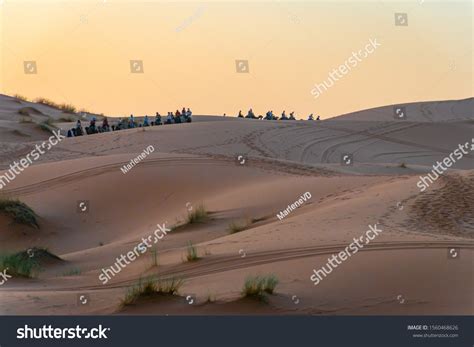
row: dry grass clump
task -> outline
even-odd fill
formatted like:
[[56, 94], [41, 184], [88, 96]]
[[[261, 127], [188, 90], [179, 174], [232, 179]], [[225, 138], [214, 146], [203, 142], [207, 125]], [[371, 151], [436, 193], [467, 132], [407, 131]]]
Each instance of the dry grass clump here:
[[149, 277], [144, 279], [140, 278], [137, 284], [130, 288], [127, 292], [124, 299], [122, 301], [122, 306], [130, 305], [134, 303], [139, 299], [145, 297], [149, 297], [155, 295], [176, 295], [183, 283], [183, 281], [175, 278], [163, 280], [155, 278]]
[[209, 212], [208, 212], [203, 204], [200, 205], [196, 207], [198, 208], [191, 210], [193, 211], [189, 211], [186, 220], [186, 224], [192, 224], [201, 223], [205, 222], [209, 220]]
[[250, 276], [246, 278], [242, 292], [243, 297], [248, 297], [262, 299], [266, 299], [266, 294], [273, 294], [277, 285], [279, 282], [275, 275], [271, 274], [266, 276]]

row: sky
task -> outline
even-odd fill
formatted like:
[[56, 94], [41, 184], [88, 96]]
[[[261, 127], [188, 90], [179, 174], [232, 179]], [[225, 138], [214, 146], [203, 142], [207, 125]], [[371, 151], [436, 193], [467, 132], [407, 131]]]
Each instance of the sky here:
[[[45, 97], [60, 103], [65, 102], [87, 110], [113, 116], [155, 114], [190, 107], [194, 114], [236, 115], [241, 109], [244, 114], [252, 107], [257, 115], [272, 110], [277, 114], [294, 111], [301, 118], [313, 113], [325, 118], [363, 109], [386, 105], [431, 100], [461, 99], [473, 96], [472, 22], [473, 10], [472, 1], [439, 1], [427, 0], [405, 1], [211, 1], [125, 1], [103, 0], [65, 1], [31, 1], [0, 0], [0, 92], [7, 95], [20, 94], [31, 99]], [[367, 56], [354, 57], [353, 52], [363, 52], [367, 44], [374, 41], [378, 43]], [[318, 83], [321, 93], [314, 92]]]

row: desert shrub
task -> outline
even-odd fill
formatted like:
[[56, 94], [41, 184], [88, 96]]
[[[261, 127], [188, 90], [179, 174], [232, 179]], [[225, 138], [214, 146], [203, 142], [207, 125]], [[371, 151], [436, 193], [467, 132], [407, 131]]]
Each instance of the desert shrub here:
[[60, 105], [49, 99], [43, 97], [39, 97], [35, 99], [34, 98], [34, 102], [48, 106], [59, 109], [60, 107]]
[[191, 243], [193, 242], [189, 242], [187, 247], [187, 251], [186, 258], [188, 262], [190, 262], [198, 260], [199, 258], [196, 247]]
[[202, 223], [208, 220], [209, 218], [209, 214], [204, 205], [200, 204], [202, 205], [197, 206], [197, 208], [192, 210], [193, 211], [189, 211], [186, 219], [186, 223], [189, 224]]
[[60, 109], [65, 112], [70, 113], [74, 113], [76, 112], [76, 108], [75, 106], [71, 104], [64, 103], [59, 105], [59, 109]]
[[244, 297], [249, 297], [264, 298], [266, 294], [273, 294], [276, 287], [279, 281], [276, 276], [272, 274], [267, 276], [250, 276], [246, 278], [242, 292]]
[[138, 300], [139, 298], [152, 296], [153, 295], [176, 295], [183, 283], [183, 281], [175, 278], [162, 280], [151, 277], [149, 277], [144, 279], [140, 278], [137, 284], [128, 289], [124, 299], [122, 301], [123, 306], [132, 304]]
[[10, 199], [8, 198], [0, 197], [0, 213], [3, 213], [12, 217], [14, 222], [34, 227], [39, 229], [39, 225], [37, 221], [37, 216], [35, 212], [28, 206], [24, 203], [17, 200]]
[[23, 277], [30, 278], [34, 277], [34, 272], [38, 269], [39, 265], [34, 259], [30, 257], [26, 257], [21, 253], [16, 253], [14, 254], [0, 254], [0, 272], [2, 272], [6, 269], [8, 274], [14, 277]]
[[28, 98], [22, 95], [18, 94], [14, 94], [13, 97], [20, 100], [24, 101], [28, 101]]

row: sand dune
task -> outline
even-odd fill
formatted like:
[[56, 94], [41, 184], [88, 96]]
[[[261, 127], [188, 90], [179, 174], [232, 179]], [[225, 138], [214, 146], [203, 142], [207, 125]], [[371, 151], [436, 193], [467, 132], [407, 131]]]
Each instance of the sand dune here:
[[[392, 105], [319, 122], [299, 121], [264, 121], [196, 115], [194, 123], [134, 129], [65, 139], [0, 191], [29, 204], [39, 216], [39, 229], [13, 223], [10, 217], [0, 214], [0, 252], [20, 251], [34, 247], [45, 247], [64, 261], [46, 264], [35, 279], [13, 278], [0, 288], [0, 314], [9, 314], [319, 314], [472, 314], [472, 281], [461, 281], [472, 275], [473, 244], [472, 183], [474, 160], [472, 153], [467, 154], [425, 192], [419, 193], [418, 178], [463, 143], [471, 141], [473, 132], [472, 100], [408, 104], [409, 118], [405, 121], [394, 120]], [[3, 96], [0, 100], [0, 166], [4, 169], [50, 135], [34, 126], [45, 115], [59, 121], [63, 116], [61, 111]], [[129, 251], [161, 223], [177, 227], [156, 244], [157, 266], [152, 252], [145, 253], [104, 285], [99, 279], [100, 270], [111, 266], [117, 257]], [[185, 280], [176, 297], [157, 296], [141, 299], [131, 306], [119, 307], [127, 289], [143, 277], [153, 275], [166, 278], [176, 277]], [[324, 265], [328, 257], [344, 248], [374, 224], [380, 225], [384, 232], [316, 286], [309, 280], [313, 270]], [[248, 275], [275, 273], [280, 282], [267, 304], [240, 298], [243, 283]], [[203, 203], [211, 218], [203, 223], [183, 225], [190, 208], [194, 210]], [[151, 144], [156, 150], [125, 175], [120, 169]], [[312, 194], [310, 199], [281, 220], [276, 215], [306, 192]], [[194, 243], [201, 259], [195, 262], [184, 261], [188, 242]], [[17, 113], [24, 107], [35, 123], [19, 123]], [[352, 165], [341, 165], [341, 156], [348, 153], [354, 156]], [[82, 294], [90, 295], [89, 305], [79, 305], [76, 298]], [[88, 214], [78, 211], [79, 201], [89, 202]], [[448, 256], [453, 248], [462, 255], [454, 260]], [[196, 297], [196, 304], [188, 305], [187, 294]], [[231, 233], [232, 223], [242, 226], [239, 232]], [[66, 129], [71, 123], [61, 122], [56, 126]], [[209, 296], [217, 301], [205, 303]]]
[[426, 102], [402, 103], [396, 105], [384, 106], [343, 115], [333, 118], [335, 120], [378, 121], [392, 121], [395, 115], [394, 108], [399, 107], [403, 107], [406, 112], [406, 120], [414, 122], [456, 122], [468, 120], [472, 120], [474, 105], [474, 98], [467, 98], [469, 99], [442, 101], [434, 102], [430, 101]]

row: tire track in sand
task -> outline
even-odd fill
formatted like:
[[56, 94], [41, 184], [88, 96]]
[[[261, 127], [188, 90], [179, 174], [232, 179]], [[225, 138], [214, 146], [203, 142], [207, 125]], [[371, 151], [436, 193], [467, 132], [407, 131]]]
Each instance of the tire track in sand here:
[[[216, 256], [211, 259], [204, 258], [194, 264], [186, 263], [172, 266], [164, 271], [160, 271], [155, 275], [162, 279], [180, 278], [183, 279], [192, 279], [220, 273], [279, 262], [332, 254], [340, 251], [345, 248], [348, 244], [333, 244], [335, 245], [318, 246], [259, 252], [248, 254], [243, 258], [238, 255]], [[386, 242], [377, 242], [366, 245], [357, 252], [380, 251], [405, 250], [445, 249], [452, 248], [474, 249], [474, 242], [466, 241], [391, 241]], [[139, 277], [116, 282], [109, 285], [99, 285], [76, 287], [61, 287], [21, 288], [7, 287], [1, 291], [6, 291], [10, 290], [23, 292], [34, 291], [87, 291], [125, 288], [136, 283]]]

